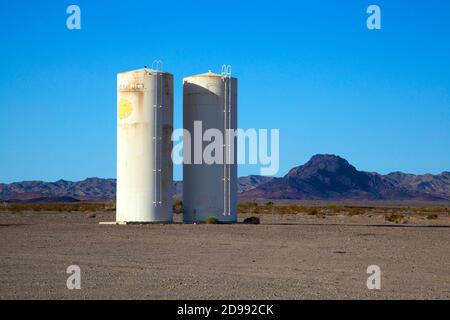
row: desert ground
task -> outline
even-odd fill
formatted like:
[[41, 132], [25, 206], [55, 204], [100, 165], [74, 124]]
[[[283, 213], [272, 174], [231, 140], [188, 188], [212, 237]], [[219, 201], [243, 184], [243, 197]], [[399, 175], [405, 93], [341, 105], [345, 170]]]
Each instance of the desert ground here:
[[[250, 216], [257, 216], [262, 221], [260, 225], [181, 224], [181, 214], [176, 214], [174, 224], [121, 225], [98, 225], [102, 221], [114, 221], [114, 211], [79, 212], [19, 211], [0, 211], [0, 299], [450, 299], [450, 218], [447, 211], [432, 217], [405, 212], [406, 220], [393, 222], [375, 208], [369, 212], [350, 214], [343, 212], [319, 214], [313, 213], [239, 213], [239, 222]], [[366, 284], [368, 276], [366, 270], [369, 265], [378, 265], [381, 269], [381, 290], [368, 290]], [[68, 290], [66, 284], [68, 276], [66, 270], [69, 265], [78, 265], [81, 270], [81, 290]]]

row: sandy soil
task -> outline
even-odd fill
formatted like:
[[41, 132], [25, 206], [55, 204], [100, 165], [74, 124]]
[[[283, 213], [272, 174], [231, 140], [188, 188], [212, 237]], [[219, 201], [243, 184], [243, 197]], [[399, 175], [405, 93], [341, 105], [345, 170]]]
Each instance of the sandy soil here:
[[[90, 219], [86, 213], [58, 213], [40, 212], [10, 213], [0, 212], [0, 299], [40, 299], [110, 299], [319, 299], [383, 299], [387, 298], [450, 299], [450, 217], [444, 216], [432, 221], [412, 217], [407, 225], [398, 225], [385, 222], [381, 216], [338, 216], [322, 219], [312, 216], [283, 216], [261, 215], [261, 225], [186, 225], [180, 224], [160, 225], [106, 226], [97, 222], [114, 220], [113, 213], [103, 212]], [[73, 263], [81, 267], [81, 290], [68, 290], [66, 268]], [[366, 268], [374, 264], [381, 267], [381, 291], [368, 290]]]

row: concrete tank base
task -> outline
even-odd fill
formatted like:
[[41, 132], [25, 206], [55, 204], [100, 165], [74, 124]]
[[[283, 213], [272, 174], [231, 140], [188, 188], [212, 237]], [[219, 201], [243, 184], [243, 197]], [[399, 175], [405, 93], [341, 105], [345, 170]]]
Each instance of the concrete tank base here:
[[172, 222], [162, 222], [164, 221], [158, 222], [138, 222], [120, 221], [115, 221], [111, 222], [99, 222], [99, 225], [138, 225], [159, 224], [163, 225], [168, 224], [172, 224]]

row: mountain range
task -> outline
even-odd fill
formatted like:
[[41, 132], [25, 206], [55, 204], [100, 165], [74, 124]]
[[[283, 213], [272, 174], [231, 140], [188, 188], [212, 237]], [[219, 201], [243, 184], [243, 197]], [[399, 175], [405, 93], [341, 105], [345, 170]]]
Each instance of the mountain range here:
[[372, 172], [359, 171], [346, 160], [336, 155], [315, 155], [306, 164], [292, 168], [283, 178], [274, 178], [240, 194], [240, 198], [257, 199], [288, 199], [311, 200], [411, 200], [434, 201], [445, 201], [450, 200], [450, 172], [446, 172], [436, 175], [427, 174], [423, 175], [406, 174], [401, 172], [396, 172], [385, 175]]
[[[337, 155], [314, 155], [306, 164], [292, 168], [284, 177], [276, 178], [254, 175], [238, 178], [238, 185], [239, 199], [285, 199], [308, 200], [410, 200], [433, 201], [450, 201], [450, 171], [435, 175], [430, 174], [418, 175], [396, 172], [384, 175], [373, 172], [359, 171], [346, 160]], [[7, 202], [66, 202], [89, 201], [106, 201], [114, 199], [116, 187], [115, 179], [90, 178], [76, 182], [61, 180], [54, 182], [32, 181], [26, 181], [7, 184], [0, 184], [0, 201]], [[173, 187], [175, 197], [182, 197], [182, 181], [176, 181]]]

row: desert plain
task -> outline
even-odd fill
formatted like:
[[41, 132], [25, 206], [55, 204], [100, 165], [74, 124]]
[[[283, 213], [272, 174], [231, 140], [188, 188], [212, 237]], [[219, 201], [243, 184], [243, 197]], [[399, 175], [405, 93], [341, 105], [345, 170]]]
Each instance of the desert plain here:
[[[395, 205], [388, 209], [370, 205], [370, 209], [359, 209], [353, 214], [329, 205], [297, 213], [287, 210], [270, 210], [271, 203], [256, 211], [252, 203], [241, 205], [238, 223], [230, 225], [214, 224], [182, 224], [181, 214], [174, 214], [174, 224], [115, 225], [100, 225], [99, 222], [114, 221], [114, 210], [78, 211], [60, 211], [0, 210], [0, 299], [450, 299], [450, 216], [447, 210], [432, 209], [432, 213], [422, 214], [403, 205], [401, 217], [389, 218], [397, 210]], [[368, 290], [366, 283], [370, 275], [366, 272], [369, 265], [378, 265], [381, 271], [381, 290]], [[81, 290], [69, 290], [66, 285], [69, 265], [80, 266]], [[259, 217], [260, 224], [245, 224], [241, 221], [251, 216]]]

